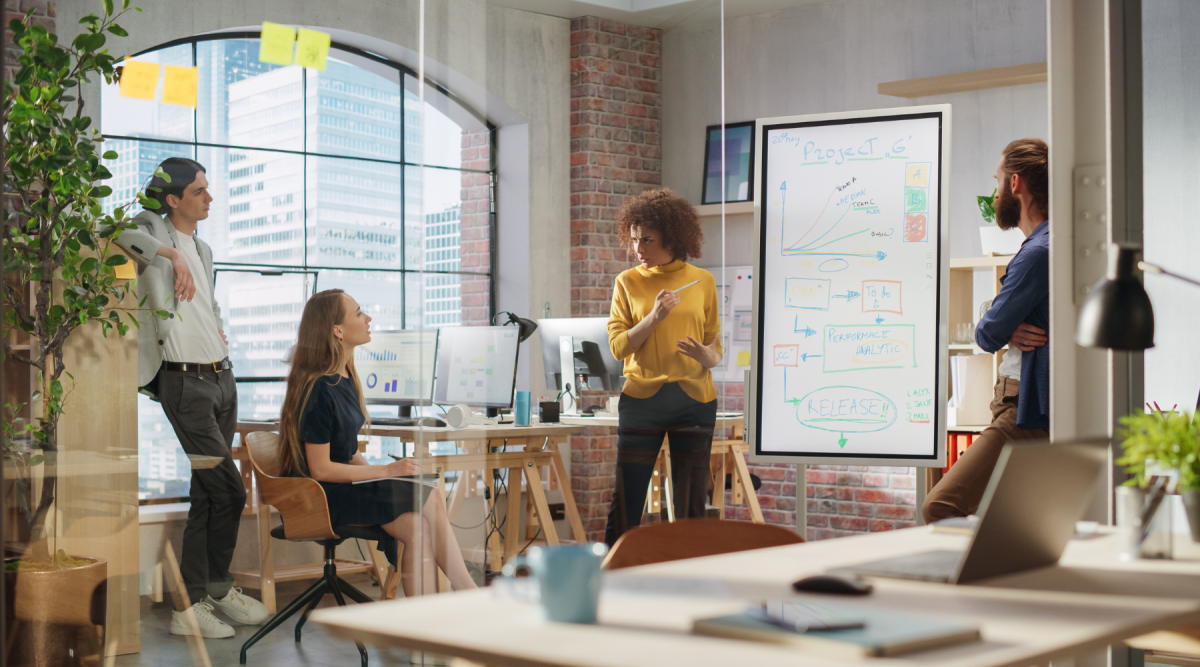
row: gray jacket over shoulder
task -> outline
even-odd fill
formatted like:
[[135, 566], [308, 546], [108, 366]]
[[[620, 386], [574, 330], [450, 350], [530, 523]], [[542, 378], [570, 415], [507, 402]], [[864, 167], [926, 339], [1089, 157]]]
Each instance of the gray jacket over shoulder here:
[[[139, 355], [138, 386], [143, 387], [153, 380], [162, 363], [162, 350], [167, 334], [178, 322], [178, 300], [174, 292], [175, 278], [171, 261], [156, 254], [160, 247], [167, 244], [177, 248], [176, 240], [179, 233], [170, 223], [155, 212], [144, 210], [131, 220], [138, 228], [123, 230], [115, 242], [137, 260], [139, 302], [145, 296], [145, 302], [138, 314], [139, 330]], [[215, 281], [211, 248], [198, 237], [194, 237], [198, 253], [204, 265], [208, 279]], [[214, 294], [213, 305], [214, 315], [223, 328], [220, 310]], [[167, 320], [160, 320], [152, 312], [159, 309], [171, 312]], [[197, 283], [205, 276], [192, 276]]]

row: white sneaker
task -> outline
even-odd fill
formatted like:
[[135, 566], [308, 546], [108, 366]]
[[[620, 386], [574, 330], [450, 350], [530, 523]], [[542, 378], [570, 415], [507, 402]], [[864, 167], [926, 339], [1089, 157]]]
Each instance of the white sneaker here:
[[260, 625], [266, 621], [270, 614], [265, 606], [259, 601], [242, 594], [240, 588], [231, 587], [226, 596], [219, 601], [207, 595], [204, 601], [208, 604], [218, 609], [239, 623], [249, 625]]
[[170, 631], [171, 635], [179, 635], [190, 636], [195, 634], [189, 620], [188, 616], [194, 616], [200, 635], [205, 638], [226, 638], [234, 636], [235, 632], [232, 627], [216, 618], [212, 612], [212, 605], [204, 601], [200, 601], [184, 612], [173, 611]]

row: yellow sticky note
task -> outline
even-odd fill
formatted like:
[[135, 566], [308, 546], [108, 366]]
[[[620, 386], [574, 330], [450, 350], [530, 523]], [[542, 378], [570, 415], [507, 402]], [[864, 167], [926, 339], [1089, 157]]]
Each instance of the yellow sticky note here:
[[120, 82], [120, 96], [152, 100], [155, 98], [160, 67], [157, 63], [130, 60], [126, 60]]
[[737, 358], [737, 366], [749, 366], [751, 359], [751, 355], [750, 351], [739, 351]]
[[295, 29], [289, 26], [267, 22], [263, 22], [260, 37], [259, 61], [286, 66], [293, 64], [293, 52], [296, 36]]
[[331, 44], [331, 38], [329, 34], [311, 30], [300, 28], [297, 43], [296, 64], [308, 68], [312, 68], [324, 71], [326, 67], [326, 60]]
[[181, 67], [169, 65], [165, 65], [163, 93], [161, 101], [165, 104], [173, 104], [193, 107], [197, 107], [197, 95], [198, 71], [196, 67]]

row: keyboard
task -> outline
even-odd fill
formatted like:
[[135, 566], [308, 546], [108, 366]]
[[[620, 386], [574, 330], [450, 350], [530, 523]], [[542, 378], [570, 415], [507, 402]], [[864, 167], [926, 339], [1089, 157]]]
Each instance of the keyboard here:
[[416, 426], [437, 427], [444, 427], [448, 425], [445, 422], [439, 419], [431, 417], [415, 417], [411, 418], [399, 417], [372, 417], [371, 421], [372, 425], [387, 426], [418, 427]]

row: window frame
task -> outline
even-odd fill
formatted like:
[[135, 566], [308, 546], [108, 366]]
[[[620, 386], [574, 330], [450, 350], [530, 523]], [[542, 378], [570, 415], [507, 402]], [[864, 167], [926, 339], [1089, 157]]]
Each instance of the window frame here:
[[[102, 139], [153, 143], [191, 147], [194, 156], [200, 148], [253, 151], [298, 156], [304, 161], [302, 196], [304, 252], [301, 264], [214, 262], [213, 279], [219, 271], [257, 272], [263, 275], [274, 275], [277, 269], [282, 273], [303, 273], [317, 275], [322, 271], [363, 271], [401, 274], [401, 285], [407, 285], [407, 275], [423, 276], [434, 275], [484, 276], [488, 278], [488, 299], [489, 317], [497, 311], [498, 264], [496, 183], [498, 166], [497, 149], [498, 127], [484, 115], [440, 83], [425, 77], [423, 82], [481, 123], [488, 131], [489, 162], [486, 170], [408, 162], [403, 134], [407, 126], [403, 98], [405, 88], [404, 77], [409, 76], [418, 82], [422, 81], [417, 71], [385, 57], [339, 41], [331, 41], [331, 48], [397, 70], [401, 97], [399, 126], [401, 132], [399, 160], [331, 154], [307, 150], [308, 102], [307, 88], [309, 81], [307, 74], [301, 77], [305, 144], [298, 150], [206, 142], [198, 140], [199, 108], [192, 109], [192, 140], [121, 135], [101, 132]], [[405, 258], [407, 224], [399, 226], [401, 268], [363, 268], [351, 266], [329, 266], [309, 261], [308, 188], [308, 157], [320, 157], [395, 165], [399, 167], [401, 201], [400, 220], [407, 220], [406, 178], [409, 167], [489, 175], [488, 249], [489, 265], [487, 272], [410, 269]], [[198, 63], [198, 43], [233, 40], [260, 40], [260, 33], [249, 31], [229, 31], [181, 38], [165, 42], [132, 54], [136, 57], [180, 46], [190, 46], [193, 67]], [[425, 328], [424, 321], [408, 322], [406, 288], [400, 290], [401, 327], [406, 328]], [[248, 376], [235, 378], [238, 383], [285, 382], [285, 377]], [[165, 496], [138, 500], [142, 505], [184, 502], [186, 497]]]

